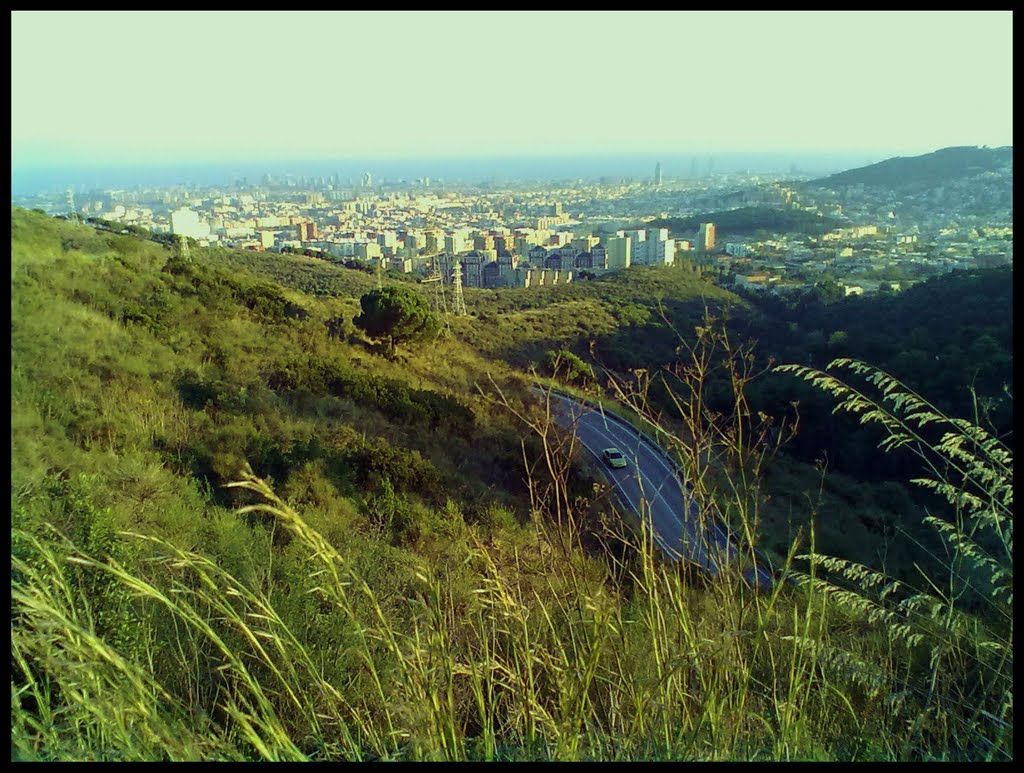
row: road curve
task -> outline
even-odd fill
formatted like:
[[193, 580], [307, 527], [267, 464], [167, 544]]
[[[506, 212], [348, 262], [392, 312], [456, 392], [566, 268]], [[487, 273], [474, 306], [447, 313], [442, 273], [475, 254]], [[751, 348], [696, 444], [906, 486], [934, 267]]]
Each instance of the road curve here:
[[[701, 509], [698, 501], [686, 492], [675, 465], [670, 462], [666, 452], [621, 419], [557, 393], [537, 389], [550, 398], [552, 417], [558, 425], [572, 432], [603, 468], [615, 488], [621, 502], [647, 523], [662, 552], [671, 560], [682, 560], [697, 564], [713, 575], [738, 557], [736, 542], [716, 519]], [[624, 469], [609, 468], [601, 457], [602, 449], [616, 446], [630, 462]], [[763, 588], [772, 588], [772, 574], [760, 565], [756, 568], [756, 583]]]

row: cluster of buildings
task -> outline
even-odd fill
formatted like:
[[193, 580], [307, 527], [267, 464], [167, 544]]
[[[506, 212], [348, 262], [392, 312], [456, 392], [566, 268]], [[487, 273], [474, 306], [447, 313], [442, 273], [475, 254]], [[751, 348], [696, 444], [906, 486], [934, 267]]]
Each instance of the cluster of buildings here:
[[516, 233], [512, 237], [490, 234], [479, 235], [474, 240], [474, 249], [459, 251], [458, 244], [446, 239], [446, 249], [440, 255], [436, 264], [443, 280], [451, 284], [458, 264], [463, 285], [473, 287], [518, 287], [571, 281], [573, 274], [584, 270], [594, 275], [637, 265], [673, 265], [676, 254], [676, 241], [669, 237], [668, 228], [620, 230], [607, 234], [574, 236], [569, 232], [562, 232], [538, 243], [529, 233]]
[[[817, 192], [760, 176], [726, 176], [665, 183], [659, 163], [652, 178], [639, 182], [624, 178], [536, 183], [520, 181], [500, 187], [486, 183], [456, 187], [439, 180], [377, 181], [367, 172], [358, 182], [341, 185], [338, 176], [277, 180], [266, 176], [260, 185], [237, 184], [203, 191], [194, 187], [93, 191], [80, 196], [77, 204], [59, 194], [23, 202], [59, 213], [71, 206], [78, 214], [190, 237], [198, 242], [268, 252], [299, 250], [331, 260], [360, 260], [398, 272], [412, 272], [469, 287], [529, 287], [638, 266], [663, 266], [686, 262], [723, 283], [742, 288], [782, 292], [808, 286], [825, 277], [843, 283], [851, 294], [871, 292], [886, 283], [895, 288], [955, 268], [1012, 264], [1012, 194], [993, 184], [992, 189], [960, 186], [901, 196], [862, 188]], [[818, 237], [798, 232], [751, 240], [726, 233], [720, 244], [714, 223], [706, 222], [686, 238], [650, 224], [653, 220], [750, 206], [794, 208], [842, 219], [845, 225]]]
[[886, 288], [892, 291], [900, 291], [915, 283], [949, 271], [1012, 265], [1012, 225], [923, 228], [917, 225], [898, 225], [891, 222], [881, 226], [874, 225], [840, 228], [815, 237], [801, 235], [783, 236], [763, 241], [727, 242], [722, 250], [713, 255], [707, 265], [729, 279], [734, 288], [783, 294], [800, 290], [823, 279], [830, 279], [842, 285], [846, 295], [872, 294]]
[[[584, 270], [593, 275], [640, 265], [673, 265], [678, 251], [693, 249], [691, 241], [671, 239], [667, 228], [636, 228], [594, 232], [571, 218], [560, 201], [533, 203], [512, 200], [512, 207], [496, 207], [473, 197], [428, 195], [384, 197], [364, 194], [331, 203], [320, 193], [305, 193], [300, 201], [272, 203], [253, 195], [221, 196], [214, 200], [193, 200], [168, 212], [166, 221], [151, 215], [130, 220], [149, 229], [187, 236], [205, 244], [218, 244], [261, 251], [299, 249], [330, 258], [365, 260], [395, 271], [439, 277], [447, 283], [454, 283], [456, 270], [466, 287], [522, 287], [567, 282]], [[697, 236], [697, 250], [710, 252], [715, 246], [714, 224], [703, 224]], [[119, 204], [98, 216], [128, 223], [129, 210]], [[373, 178], [364, 178], [363, 185], [369, 185]]]

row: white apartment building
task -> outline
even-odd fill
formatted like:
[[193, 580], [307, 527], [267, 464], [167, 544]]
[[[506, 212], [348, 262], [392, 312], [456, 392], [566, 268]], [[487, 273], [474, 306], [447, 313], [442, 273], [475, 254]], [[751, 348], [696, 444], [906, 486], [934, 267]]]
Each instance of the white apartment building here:
[[632, 254], [631, 250], [632, 242], [631, 238], [627, 236], [617, 236], [608, 238], [606, 246], [607, 268], [611, 270], [624, 268], [628, 268], [632, 262]]
[[187, 208], [172, 211], [170, 216], [171, 230], [172, 234], [185, 236], [196, 239], [207, 239], [210, 235], [210, 226], [205, 220], [201, 219], [198, 213]]
[[675, 260], [675, 239], [664, 238], [666, 239], [648, 239], [646, 243], [647, 247], [647, 265], [673, 265]]

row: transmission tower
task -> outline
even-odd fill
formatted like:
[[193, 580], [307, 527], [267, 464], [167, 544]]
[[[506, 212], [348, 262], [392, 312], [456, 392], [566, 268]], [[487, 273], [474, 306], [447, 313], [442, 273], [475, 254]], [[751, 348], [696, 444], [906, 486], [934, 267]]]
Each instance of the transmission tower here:
[[440, 332], [442, 334], [452, 335], [449, 320], [449, 316], [444, 288], [445, 283], [444, 278], [438, 264], [438, 255], [435, 254], [430, 260], [428, 272], [428, 276], [422, 281], [425, 283], [437, 283], [437, 289], [434, 293], [432, 299], [432, 307], [434, 312], [441, 318], [444, 326]]
[[177, 239], [178, 257], [187, 262], [191, 262], [191, 257], [188, 242], [188, 237], [182, 234], [178, 234]]
[[74, 189], [70, 188], [67, 191], [67, 201], [68, 213], [67, 217], [68, 221], [74, 222], [79, 220], [78, 214], [74, 199], [73, 190]]
[[434, 254], [430, 259], [427, 277], [422, 281], [425, 283], [437, 283], [437, 290], [433, 293], [432, 303], [433, 309], [436, 313], [446, 316], [448, 312], [446, 299], [444, 289], [445, 282], [438, 264], [438, 255]]
[[453, 314], [457, 316], [466, 316], [467, 312], [464, 301], [462, 289], [462, 273], [461, 262], [456, 260], [453, 266], [453, 287], [454, 291]]

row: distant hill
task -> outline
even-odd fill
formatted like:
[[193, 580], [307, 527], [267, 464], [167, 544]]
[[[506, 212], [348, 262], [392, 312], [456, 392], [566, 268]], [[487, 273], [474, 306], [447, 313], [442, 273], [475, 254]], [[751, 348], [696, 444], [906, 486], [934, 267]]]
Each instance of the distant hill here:
[[847, 186], [862, 185], [880, 188], [902, 189], [940, 185], [977, 176], [989, 172], [997, 172], [1013, 165], [1012, 146], [993, 148], [963, 146], [946, 148], [925, 155], [908, 157], [897, 157], [864, 167], [845, 171], [812, 181], [809, 186], [834, 188]]
[[802, 210], [761, 207], [744, 207], [683, 218], [662, 218], [651, 221], [647, 227], [654, 228], [669, 228], [674, 238], [694, 239], [701, 223], [709, 222], [714, 223], [719, 237], [749, 236], [760, 230], [772, 233], [790, 233], [823, 234], [842, 225], [840, 221]]

